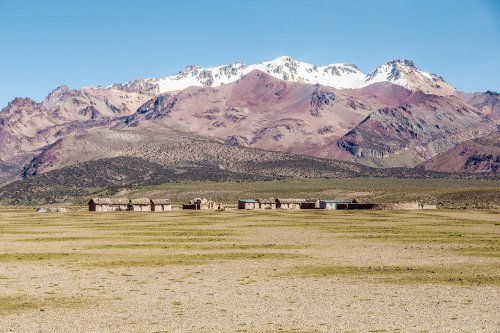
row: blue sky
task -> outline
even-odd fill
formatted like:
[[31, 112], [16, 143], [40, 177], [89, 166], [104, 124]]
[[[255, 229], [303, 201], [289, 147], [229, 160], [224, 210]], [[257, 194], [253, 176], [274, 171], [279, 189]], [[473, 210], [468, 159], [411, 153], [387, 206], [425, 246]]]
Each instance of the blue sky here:
[[189, 64], [197, 64], [204, 67], [221, 65], [238, 60], [247, 63], [266, 61], [282, 55], [288, 55], [298, 60], [320, 65], [340, 62], [355, 63], [365, 72], [372, 71], [376, 66], [397, 58], [411, 58], [418, 67], [442, 76], [459, 90], [470, 91], [500, 90], [500, 0], [442, 1], [433, 0], [397, 1], [256, 0], [169, 1], [95, 0], [50, 1], [0, 0], [0, 109], [15, 97], [30, 97], [39, 101], [55, 88], [64, 84], [74, 89], [89, 85], [107, 85], [143, 77], [157, 77], [175, 74]]

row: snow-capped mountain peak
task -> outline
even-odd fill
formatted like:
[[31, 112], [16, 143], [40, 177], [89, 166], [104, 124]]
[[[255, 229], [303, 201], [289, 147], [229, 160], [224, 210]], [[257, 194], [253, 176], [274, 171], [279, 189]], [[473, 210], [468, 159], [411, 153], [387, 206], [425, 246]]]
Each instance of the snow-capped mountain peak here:
[[432, 93], [442, 95], [447, 95], [455, 93], [455, 89], [441, 78], [434, 74], [423, 71], [416, 67], [413, 61], [405, 59], [396, 59], [378, 67], [372, 72], [366, 76], [365, 84], [367, 85], [379, 82], [388, 82], [399, 85], [411, 90], [419, 90], [428, 93]]
[[412, 90], [420, 90], [444, 95], [453, 93], [455, 89], [435, 75], [423, 71], [417, 68], [411, 60], [394, 60], [378, 67], [368, 75], [364, 74], [356, 65], [340, 63], [321, 66], [298, 61], [288, 56], [282, 56], [272, 60], [251, 65], [247, 65], [238, 61], [227, 65], [209, 68], [205, 68], [195, 65], [188, 66], [177, 74], [161, 78], [152, 78], [132, 81], [125, 84], [117, 84], [109, 88], [130, 91], [148, 91], [155, 94], [182, 90], [190, 86], [209, 87], [214, 87], [233, 82], [254, 70], [259, 70], [279, 79], [287, 81], [298, 82], [309, 84], [318, 84], [339, 89], [355, 89], [379, 82], [390, 82]]

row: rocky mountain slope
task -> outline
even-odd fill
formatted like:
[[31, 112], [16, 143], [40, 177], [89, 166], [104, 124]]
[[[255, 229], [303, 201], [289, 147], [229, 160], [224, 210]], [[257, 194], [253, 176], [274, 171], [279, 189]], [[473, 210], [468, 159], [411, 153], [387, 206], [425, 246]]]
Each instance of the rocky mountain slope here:
[[375, 101], [368, 104], [343, 92], [332, 88], [285, 81], [277, 79], [256, 69], [235, 82], [216, 88], [206, 88], [192, 87], [175, 94], [166, 94], [151, 100], [138, 109], [137, 113], [127, 118], [125, 126], [147, 126], [155, 124], [174, 130], [220, 138], [231, 144], [264, 149], [301, 153], [313, 147], [320, 146], [345, 133], [372, 112], [384, 105]]
[[[47, 147], [25, 167], [23, 174], [29, 177], [64, 167], [95, 160], [127, 156], [136, 157], [173, 168], [207, 167], [239, 173], [254, 174], [272, 177], [276, 175], [284, 177], [310, 177], [319, 172], [326, 177], [352, 176], [374, 174], [375, 170], [356, 163], [339, 161], [321, 160], [304, 156], [292, 155], [281, 152], [269, 151], [229, 145], [222, 140], [200, 136], [195, 134], [185, 134], [169, 130], [159, 126], [152, 125], [145, 127], [134, 127], [122, 129], [97, 129], [90, 131], [86, 134], [66, 137]], [[269, 169], [270, 165], [278, 165], [279, 162], [279, 171], [274, 168]], [[307, 164], [317, 167], [307, 171]]]
[[168, 128], [220, 138], [231, 144], [270, 150], [285, 151], [325, 158], [347, 160], [380, 167], [414, 166], [451, 148], [457, 143], [489, 134], [496, 129], [496, 124], [488, 117], [455, 96], [440, 96], [411, 91], [388, 83], [371, 85], [357, 90], [336, 90], [332, 88], [282, 81], [256, 69], [235, 82], [216, 88], [203, 88], [191, 87], [177, 94], [166, 94], [151, 100], [140, 108], [136, 114], [127, 118], [126, 126], [136, 126], [150, 123], [159, 124]]
[[42, 102], [38, 103], [28, 98], [16, 98], [5, 107], [0, 113], [0, 184], [19, 174], [19, 167], [26, 164], [35, 156], [40, 153], [40, 149], [68, 135], [85, 133], [92, 128], [109, 128], [121, 117], [135, 113], [138, 107], [147, 101], [151, 96], [143, 94], [93, 88], [85, 88], [81, 90], [74, 90], [64, 86], [54, 89]]
[[487, 135], [497, 130], [497, 125], [490, 119], [475, 109], [456, 98], [445, 98], [438, 96], [416, 93], [407, 99], [406, 103], [394, 108], [387, 107], [379, 109], [371, 114], [346, 134], [316, 151], [315, 156], [329, 158], [357, 161], [367, 165], [382, 167], [401, 166], [413, 167], [420, 163], [452, 148], [458, 143]]
[[[184, 162], [199, 164], [203, 158], [199, 149], [215, 149], [223, 168], [231, 169], [232, 154], [239, 157], [237, 164], [256, 157], [245, 147], [278, 152], [308, 155], [303, 161], [316, 157], [353, 162], [379, 167], [412, 167], [447, 151], [462, 142], [486, 136], [497, 131], [500, 117], [498, 92], [466, 93], [458, 92], [441, 78], [418, 69], [410, 60], [391, 61], [365, 76], [355, 65], [342, 64], [319, 66], [303, 63], [286, 56], [271, 61], [249, 66], [239, 63], [208, 69], [191, 67], [173, 77], [139, 80], [104, 88], [90, 87], [76, 90], [63, 86], [56, 89], [39, 103], [27, 98], [17, 98], [0, 112], [0, 184], [96, 159], [131, 156], [128, 152], [137, 152], [137, 143], [129, 138], [138, 136], [143, 148], [159, 140], [171, 140], [175, 137], [195, 137], [218, 143], [218, 148], [200, 148], [200, 144], [185, 144], [178, 155], [196, 156], [192, 161], [183, 157]], [[152, 149], [141, 148], [140, 156], [156, 164], [172, 158], [154, 158], [147, 155], [162, 156], [172, 148], [169, 144]], [[494, 168], [480, 168], [477, 170], [496, 172]], [[251, 172], [239, 166], [237, 172]], [[149, 134], [151, 129], [158, 140]]]
[[[89, 196], [123, 194], [141, 187], [184, 181], [242, 182], [291, 178], [345, 178], [368, 177], [413, 178], [463, 178], [467, 175], [442, 173], [415, 168], [399, 168], [381, 169], [367, 167], [356, 163], [337, 161], [229, 145], [220, 140], [166, 131], [162, 128], [131, 128], [119, 130], [98, 129], [82, 135], [66, 137], [49, 146], [24, 169], [25, 179], [12, 182], [0, 188], [0, 203], [5, 204], [50, 202], [61, 202]], [[486, 174], [468, 176], [466, 178], [495, 179]]]
[[500, 124], [500, 93], [492, 91], [488, 91], [484, 92], [468, 93], [458, 92], [457, 95], [460, 98], [465, 102], [473, 106], [489, 117], [493, 120], [498, 124]]
[[420, 167], [427, 170], [451, 172], [484, 173], [486, 172], [500, 174], [500, 132], [486, 137], [466, 141], [459, 144], [448, 151], [422, 163]]

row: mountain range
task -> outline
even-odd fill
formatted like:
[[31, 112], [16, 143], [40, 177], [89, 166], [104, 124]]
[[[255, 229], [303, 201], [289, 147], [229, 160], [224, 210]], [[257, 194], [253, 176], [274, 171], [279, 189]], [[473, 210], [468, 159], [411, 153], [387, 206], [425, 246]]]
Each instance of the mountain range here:
[[[259, 170], [249, 170], [251, 156], [271, 154], [273, 162], [304, 157], [301, 163], [329, 163], [342, 169], [342, 177], [351, 170], [373, 175], [385, 173], [372, 168], [415, 168], [423, 172], [466, 173], [480, 175], [497, 176], [500, 164], [500, 96], [494, 91], [468, 93], [458, 91], [441, 77], [421, 70], [410, 60], [394, 60], [376, 68], [373, 72], [365, 74], [354, 64], [335, 64], [320, 66], [300, 62], [289, 57], [281, 57], [271, 61], [247, 66], [239, 62], [213, 68], [187, 67], [176, 75], [160, 78], [140, 79], [107, 87], [88, 87], [75, 90], [65, 86], [55, 89], [40, 103], [27, 98], [15, 98], [0, 113], [0, 185], [78, 164], [102, 159], [129, 156], [171, 167], [179, 167], [180, 155], [184, 167], [208, 166], [221, 170], [232, 170], [227, 161], [237, 166], [233, 172], [259, 174]], [[282, 172], [288, 176], [301, 176], [297, 174]]]

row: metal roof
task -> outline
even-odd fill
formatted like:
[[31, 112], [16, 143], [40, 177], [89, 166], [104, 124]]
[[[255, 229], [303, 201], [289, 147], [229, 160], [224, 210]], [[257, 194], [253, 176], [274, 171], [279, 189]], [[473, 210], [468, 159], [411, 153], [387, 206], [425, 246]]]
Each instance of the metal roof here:
[[238, 201], [241, 201], [239, 202], [252, 203], [257, 203], [258, 201], [251, 199], [242, 199]]

